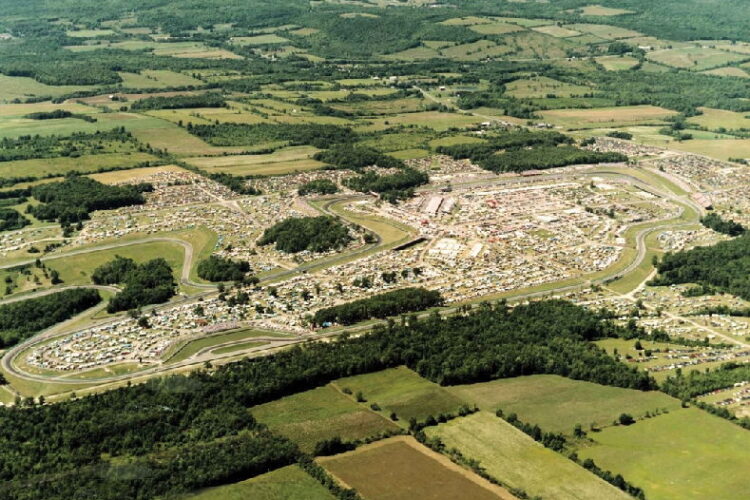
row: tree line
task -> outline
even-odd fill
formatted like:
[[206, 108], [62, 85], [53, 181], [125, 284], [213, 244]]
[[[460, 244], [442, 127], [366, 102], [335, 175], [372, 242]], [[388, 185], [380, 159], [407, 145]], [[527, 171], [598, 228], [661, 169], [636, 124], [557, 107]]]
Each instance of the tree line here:
[[96, 268], [92, 274], [92, 281], [96, 284], [103, 285], [124, 284], [123, 290], [111, 298], [107, 306], [107, 312], [112, 313], [120, 311], [137, 309], [146, 305], [162, 303], [167, 301], [175, 295], [176, 285], [171, 267], [163, 258], [152, 259], [142, 264], [138, 264], [132, 259], [116, 256], [113, 260]]
[[382, 199], [393, 203], [413, 196], [414, 188], [429, 183], [429, 176], [425, 173], [410, 167], [406, 167], [397, 172], [390, 174], [380, 174], [371, 170], [365, 172], [357, 176], [349, 178], [343, 181], [346, 186], [356, 191], [367, 193], [371, 192], [378, 193]]
[[679, 252], [665, 254], [657, 266], [658, 275], [648, 283], [653, 286], [665, 286], [677, 284], [695, 283], [706, 286], [711, 286], [750, 301], [750, 235], [745, 234], [730, 240], [721, 242], [711, 246], [705, 246]]
[[701, 224], [719, 233], [725, 234], [733, 237], [741, 235], [745, 233], [746, 229], [742, 224], [730, 219], [731, 220], [725, 220], [719, 214], [712, 212], [700, 218]]
[[126, 206], [137, 205], [145, 203], [143, 192], [151, 191], [153, 187], [149, 184], [118, 186], [106, 185], [88, 177], [74, 175], [67, 178], [63, 181], [38, 185], [31, 188], [31, 195], [42, 203], [35, 206], [28, 205], [27, 211], [39, 219], [47, 221], [58, 221], [64, 226], [80, 222], [89, 218], [89, 213], [98, 210], [110, 210]]
[[205, 259], [201, 260], [197, 267], [197, 273], [199, 277], [205, 280], [213, 282], [220, 282], [229, 281], [242, 282], [251, 270], [250, 265], [247, 261], [239, 260], [233, 260], [216, 255], [212, 255]]
[[[22, 498], [147, 498], [240, 480], [295, 461], [294, 449], [279, 438], [271, 437], [254, 423], [246, 408], [329, 383], [337, 378], [405, 365], [430, 380], [443, 384], [462, 384], [537, 373], [549, 373], [616, 386], [646, 390], [655, 388], [655, 382], [646, 374], [615, 361], [589, 341], [621, 334], [621, 328], [595, 313], [566, 301], [552, 300], [508, 308], [503, 304], [482, 306], [470, 312], [446, 318], [433, 315], [421, 320], [411, 316], [402, 324], [377, 325], [370, 333], [297, 347], [269, 356], [242, 360], [211, 370], [153, 379], [140, 384], [53, 405], [23, 405], [19, 408], [0, 408], [0, 476], [5, 491]], [[247, 439], [246, 444], [234, 444], [236, 439]], [[166, 467], [169, 475], [159, 472]]]
[[182, 95], [166, 97], [160, 96], [154, 96], [139, 100], [133, 103], [129, 108], [134, 110], [182, 109], [185, 108], [219, 108], [228, 107], [227, 103], [223, 96], [214, 92], [192, 95]]
[[313, 316], [312, 323], [317, 326], [323, 326], [330, 324], [350, 325], [355, 323], [373, 318], [383, 319], [389, 316], [394, 316], [409, 312], [422, 311], [434, 307], [443, 306], [444, 300], [440, 292], [427, 290], [423, 288], [403, 288], [347, 303], [318, 310]]
[[13, 345], [39, 332], [56, 324], [71, 318], [83, 311], [97, 304], [102, 300], [97, 290], [89, 289], [70, 289], [48, 295], [0, 305], [0, 347], [5, 348]]

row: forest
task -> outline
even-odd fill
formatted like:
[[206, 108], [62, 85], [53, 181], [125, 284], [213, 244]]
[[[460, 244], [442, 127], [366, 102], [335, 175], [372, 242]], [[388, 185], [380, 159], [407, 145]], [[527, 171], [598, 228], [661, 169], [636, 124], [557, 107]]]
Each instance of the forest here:
[[376, 166], [382, 168], [404, 168], [404, 164], [402, 161], [387, 155], [383, 154], [372, 148], [361, 146], [356, 146], [349, 144], [341, 144], [315, 154], [314, 159], [331, 165], [337, 168], [357, 170], [370, 166]]
[[719, 233], [725, 234], [732, 237], [739, 236], [745, 233], [746, 229], [743, 225], [732, 220], [726, 220], [716, 213], [713, 212], [701, 217], [700, 222], [706, 227], [714, 230]]
[[230, 281], [241, 282], [251, 270], [250, 264], [246, 261], [233, 260], [216, 255], [212, 255], [205, 259], [201, 260], [197, 267], [197, 273], [199, 277], [205, 280], [213, 282], [219, 282]]
[[304, 251], [316, 253], [343, 248], [353, 240], [346, 225], [334, 217], [326, 216], [310, 217], [288, 218], [265, 230], [257, 244], [262, 246], [274, 244], [277, 250], [287, 253], [298, 253]]
[[318, 194], [322, 195], [329, 194], [333, 194], [338, 192], [338, 186], [333, 182], [327, 179], [315, 179], [317, 180], [310, 181], [302, 185], [298, 190], [298, 195], [305, 196], [309, 194]]
[[146, 203], [142, 193], [153, 189], [150, 184], [145, 184], [122, 186], [112, 186], [103, 184], [88, 177], [73, 175], [62, 181], [38, 185], [32, 188], [31, 193], [42, 204], [28, 207], [28, 211], [40, 220], [51, 221], [58, 221], [64, 226], [80, 222], [89, 218], [89, 213], [98, 210], [110, 210], [126, 206], [137, 205]]
[[9, 347], [49, 327], [73, 317], [81, 312], [98, 304], [102, 300], [98, 291], [91, 289], [70, 289], [40, 297], [0, 305], [0, 348]]
[[138, 264], [131, 259], [116, 256], [113, 260], [96, 268], [92, 274], [92, 281], [96, 284], [105, 285], [119, 284], [123, 285], [123, 290], [111, 298], [107, 306], [107, 311], [111, 313], [136, 309], [146, 305], [163, 303], [169, 300], [175, 293], [176, 285], [171, 267], [163, 258], [153, 259], [142, 264]]
[[32, 223], [17, 211], [13, 209], [9, 208], [0, 207], [0, 231], [10, 231], [20, 229]]
[[355, 323], [373, 318], [383, 319], [389, 316], [394, 316], [410, 312], [422, 311], [434, 307], [442, 306], [444, 301], [439, 291], [432, 291], [421, 288], [404, 288], [343, 304], [318, 310], [314, 315], [312, 319], [313, 324], [319, 327], [328, 324], [350, 325]]
[[698, 247], [688, 250], [675, 253], [666, 253], [657, 265], [658, 275], [648, 283], [653, 286], [666, 286], [676, 284], [694, 283], [714, 287], [750, 301], [750, 235], [745, 234], [731, 240], [720, 242], [711, 246]]
[[334, 125], [304, 124], [256, 124], [252, 125], [227, 123], [215, 125], [193, 125], [188, 123], [187, 130], [197, 136], [216, 146], [249, 146], [278, 141], [285, 141], [290, 145], [309, 145], [321, 148], [327, 148], [339, 143], [352, 141], [356, 135], [351, 129]]
[[544, 169], [582, 164], [627, 162], [627, 156], [620, 153], [609, 152], [605, 153], [586, 150], [571, 146], [539, 146], [529, 149], [519, 149], [489, 156], [478, 162], [480, 167], [497, 173], [510, 172], [521, 172], [534, 169]]
[[469, 383], [536, 373], [551, 373], [592, 382], [644, 390], [655, 389], [655, 382], [646, 374], [617, 362], [588, 341], [622, 334], [622, 329], [594, 313], [565, 301], [540, 301], [509, 309], [503, 304], [485, 304], [471, 312], [442, 319], [436, 314], [422, 320], [410, 318], [407, 325], [377, 326], [371, 333], [334, 342], [313, 343], [268, 356], [243, 360], [211, 370], [160, 378], [59, 404], [0, 409], [0, 443], [26, 443], [24, 447], [0, 446], [0, 483], [13, 498], [33, 498], [34, 485], [43, 483], [51, 498], [147, 498], [240, 480], [297, 460], [297, 449], [281, 438], [271, 436], [253, 421], [246, 408], [319, 386], [337, 378], [403, 365], [440, 384]]
[[83, 133], [75, 133], [68, 136], [52, 135], [47, 136], [35, 135], [24, 135], [17, 138], [0, 138], [0, 161], [9, 161], [29, 159], [33, 158], [72, 157], [91, 154], [97, 154], [105, 150], [106, 145], [113, 142], [130, 143], [135, 147], [136, 141], [130, 134], [120, 127], [110, 131], [87, 134]]
[[206, 93], [195, 95], [183, 95], [166, 97], [158, 96], [154, 96], [139, 100], [133, 103], [130, 109], [137, 110], [177, 109], [188, 108], [216, 108], [227, 107], [226, 101], [222, 95], [215, 93]]
[[408, 167], [392, 174], [379, 174], [371, 170], [367, 171], [360, 175], [344, 180], [344, 184], [353, 190], [365, 193], [373, 192], [379, 194], [381, 198], [392, 203], [395, 203], [401, 200], [410, 198], [413, 194], [414, 188], [429, 183], [429, 178], [427, 174], [418, 170]]

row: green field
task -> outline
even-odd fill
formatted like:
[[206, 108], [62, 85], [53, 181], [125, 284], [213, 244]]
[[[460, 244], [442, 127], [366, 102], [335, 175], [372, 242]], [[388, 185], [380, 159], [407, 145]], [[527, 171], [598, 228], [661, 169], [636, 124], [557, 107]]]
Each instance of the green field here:
[[673, 67], [698, 71], [701, 71], [727, 65], [741, 61], [746, 60], [749, 56], [732, 53], [718, 49], [698, 46], [696, 47], [687, 47], [659, 50], [647, 54], [647, 58], [652, 61]]
[[248, 349], [261, 346], [268, 345], [268, 342], [244, 342], [242, 343], [234, 344], [212, 350], [211, 353], [216, 355], [220, 355], [229, 353]]
[[108, 262], [118, 255], [124, 257], [133, 259], [138, 262], [143, 262], [157, 258], [165, 258], [172, 268], [175, 279], [179, 282], [182, 271], [184, 256], [184, 249], [176, 243], [164, 242], [153, 242], [129, 245], [111, 249], [89, 252], [71, 256], [66, 256], [53, 259], [44, 259], [45, 263], [51, 268], [56, 270], [60, 273], [60, 277], [66, 285], [77, 284], [91, 284], [91, 275], [96, 268]]
[[353, 397], [342, 393], [331, 385], [327, 385], [315, 389], [285, 397], [275, 401], [252, 408], [252, 415], [267, 426], [273, 431], [287, 437], [298, 444], [303, 451], [312, 452], [317, 442], [339, 436], [342, 440], [356, 440], [376, 435], [386, 431], [399, 429], [394, 423], [363, 405], [356, 403]]
[[239, 155], [212, 157], [200, 157], [186, 158], [187, 162], [210, 172], [226, 172], [236, 175], [279, 175], [292, 173], [296, 171], [304, 171], [318, 169], [324, 166], [325, 164], [311, 158], [319, 149], [308, 146], [296, 146], [280, 149], [269, 154], [247, 155]]
[[603, 127], [603, 126], [618, 127], [640, 124], [661, 123], [665, 118], [675, 115], [674, 111], [654, 106], [625, 106], [618, 107], [587, 109], [566, 109], [543, 111], [539, 113], [546, 121], [561, 126], [570, 130]]
[[348, 453], [317, 459], [335, 478], [356, 489], [367, 500], [412, 500], [418, 498], [422, 500], [460, 499], [487, 500], [502, 498], [514, 498], [502, 489], [455, 465], [446, 458], [429, 450], [410, 437], [397, 437], [371, 444]]
[[682, 409], [639, 422], [634, 425], [608, 428], [592, 436], [596, 444], [580, 449], [577, 453], [583, 458], [593, 458], [600, 467], [622, 474], [626, 479], [644, 489], [647, 498], [655, 500], [679, 499], [737, 499], [750, 489], [750, 477], [747, 473], [747, 461], [750, 448], [750, 433], [731, 423], [697, 409]]
[[123, 81], [123, 87], [133, 89], [148, 88], [146, 89], [193, 85], [196, 86], [203, 86], [203, 82], [188, 75], [183, 74], [168, 70], [144, 70], [139, 73], [134, 73], [120, 72], [119, 74]]
[[441, 387], [421, 377], [407, 368], [399, 367], [378, 372], [340, 379], [332, 383], [339, 389], [348, 389], [355, 393], [361, 392], [366, 399], [368, 404], [377, 403], [383, 410], [384, 415], [388, 415], [391, 411], [396, 413], [402, 425], [408, 424], [410, 418], [422, 420], [431, 415], [436, 416], [441, 413], [455, 413], [463, 403], [462, 399], [457, 398]]
[[20, 176], [41, 178], [55, 175], [64, 176], [67, 172], [76, 171], [82, 173], [96, 172], [102, 169], [129, 168], [145, 162], [159, 162], [158, 158], [147, 153], [133, 152], [131, 153], [108, 153], [96, 155], [88, 155], [75, 158], [65, 157], [11, 161], [7, 162], [0, 162], [0, 178], [11, 178]]
[[331, 500], [335, 498], [328, 490], [296, 465], [292, 465], [238, 483], [206, 489], [198, 493], [183, 497], [184, 500], [243, 500], [247, 499], [260, 500]]
[[516, 80], [506, 85], [506, 93], [514, 97], [521, 98], [545, 98], [549, 95], [552, 94], [558, 97], [568, 97], [582, 95], [593, 91], [590, 87], [579, 85], [573, 85], [546, 77], [537, 77], [533, 78]]
[[94, 89], [94, 86], [75, 85], [57, 86], [47, 85], [39, 82], [31, 78], [23, 77], [8, 76], [0, 74], [0, 88], [2, 88], [2, 94], [0, 94], [0, 102], [9, 102], [15, 99], [23, 99], [29, 97], [34, 97], [45, 96], [54, 97], [67, 94], [78, 91]]
[[448, 449], [456, 448], [467, 458], [478, 460], [481, 466], [493, 477], [512, 487], [523, 489], [530, 495], [544, 498], [578, 500], [625, 499], [630, 497], [568, 459], [536, 442], [530, 437], [495, 415], [482, 411], [466, 417], [456, 419], [436, 427], [429, 427], [425, 431], [429, 437], [439, 437]]
[[170, 363], [175, 363], [183, 361], [189, 358], [200, 351], [209, 347], [226, 343], [233, 342], [260, 337], [277, 337], [282, 338], [285, 336], [277, 333], [251, 329], [241, 329], [241, 330], [207, 336], [197, 339], [189, 341], [173, 352], [167, 361]]
[[630, 69], [637, 65], [639, 61], [633, 57], [627, 56], [604, 56], [596, 58], [596, 62], [602, 65], [607, 71], [621, 71]]
[[644, 392], [601, 385], [583, 381], [578, 381], [553, 375], [533, 375], [476, 384], [448, 387], [449, 391], [469, 403], [477, 404], [483, 410], [494, 411], [500, 407], [506, 414], [516, 413], [521, 421], [539, 425], [544, 431], [571, 434], [576, 424], [581, 424], [586, 430], [593, 422], [598, 426], [610, 425], [623, 411], [639, 418], [647, 412], [665, 408], [671, 410], [679, 408], [680, 402], [660, 392]]
[[717, 109], [711, 108], [699, 108], [702, 114], [689, 118], [686, 122], [713, 130], [723, 128], [727, 130], [742, 129], [750, 129], [750, 118], [747, 117], [747, 113], [743, 113]]

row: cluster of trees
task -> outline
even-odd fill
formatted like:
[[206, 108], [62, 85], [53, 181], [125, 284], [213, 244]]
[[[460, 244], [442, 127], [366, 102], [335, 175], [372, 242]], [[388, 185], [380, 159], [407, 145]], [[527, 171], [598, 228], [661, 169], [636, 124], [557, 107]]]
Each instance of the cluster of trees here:
[[410, 312], [420, 311], [443, 305], [444, 299], [438, 291], [432, 291], [421, 288], [404, 288], [343, 304], [318, 310], [312, 318], [312, 323], [317, 326], [332, 324], [350, 325], [355, 323], [373, 318], [385, 318], [389, 316], [394, 316]]
[[558, 452], [564, 451], [567, 443], [565, 436], [561, 433], [544, 432], [537, 424], [533, 425], [521, 421], [518, 417], [516, 413], [511, 413], [505, 416], [502, 410], [498, 408], [496, 415], [500, 418], [502, 418], [512, 425], [531, 437], [536, 441], [539, 442], [546, 447]]
[[98, 291], [90, 289], [71, 289], [60, 292], [36, 298], [0, 305], [0, 347], [5, 348], [13, 345], [31, 336], [44, 329], [66, 320], [99, 303], [101, 299]]
[[103, 184], [88, 177], [78, 176], [70, 176], [63, 181], [39, 185], [32, 188], [31, 195], [42, 203], [28, 207], [28, 211], [40, 220], [51, 221], [57, 220], [64, 226], [89, 219], [89, 213], [96, 210], [107, 210], [146, 203], [142, 193], [154, 189], [150, 184], [144, 184], [124, 186], [112, 186]]
[[226, 101], [222, 95], [214, 92], [204, 93], [205, 94], [171, 96], [171, 97], [156, 96], [150, 97], [136, 101], [131, 105], [131, 109], [136, 110], [178, 109], [189, 108], [218, 108], [227, 107]]
[[541, 131], [537, 132], [529, 130], [515, 130], [500, 133], [496, 136], [490, 137], [486, 142], [458, 144], [447, 146], [441, 146], [436, 149], [438, 153], [447, 155], [457, 159], [469, 159], [476, 163], [480, 162], [496, 154], [501, 150], [507, 151], [537, 146], [555, 146], [561, 144], [570, 144], [573, 139], [555, 131]]
[[0, 231], [7, 231], [20, 229], [30, 224], [30, 221], [15, 210], [10, 208], [0, 208]]
[[746, 233], [739, 237], [710, 246], [698, 247], [685, 251], [665, 254], [657, 266], [658, 274], [649, 284], [653, 286], [666, 286], [676, 284], [696, 283], [706, 286], [712, 286], [750, 301], [750, 235]]
[[92, 274], [92, 281], [97, 284], [124, 284], [123, 290], [110, 299], [107, 308], [108, 313], [137, 309], [146, 305], [162, 303], [168, 301], [175, 293], [176, 285], [171, 268], [164, 258], [153, 259], [142, 264], [138, 264], [132, 259], [116, 256], [113, 260], [96, 268]]
[[700, 218], [701, 224], [717, 232], [728, 235], [733, 237], [741, 235], [747, 230], [743, 225], [733, 220], [724, 220], [721, 216], [714, 212], [712, 212]]
[[260, 194], [260, 191], [252, 186], [248, 185], [246, 179], [227, 173], [207, 173], [200, 171], [199, 173], [218, 183], [223, 185], [238, 194], [245, 195], [256, 195]]
[[35, 120], [48, 120], [53, 119], [76, 118], [93, 123], [97, 121], [97, 119], [90, 115], [74, 113], [60, 109], [49, 112], [36, 112], [25, 115], [24, 118]]
[[491, 306], [486, 304], [465, 315], [442, 318], [436, 315], [420, 320], [409, 318], [408, 324], [379, 326], [370, 333], [333, 342], [319, 342], [286, 350], [272, 356], [247, 359], [205, 372], [170, 376], [53, 405], [0, 408], [0, 442], [7, 443], [0, 451], [0, 481], [13, 498], [30, 498], [43, 487], [46, 496], [62, 498], [147, 498], [241, 480], [295, 461], [295, 448], [280, 438], [269, 435], [255, 423], [246, 408], [329, 383], [337, 378], [405, 365], [433, 381], [444, 384], [477, 382], [536, 373], [548, 373], [634, 389], [653, 389], [656, 383], [645, 374], [617, 362], [589, 341], [619, 334], [619, 327], [591, 312], [566, 301], [533, 302], [510, 310], [504, 305]]
[[357, 176], [345, 180], [344, 184], [351, 189], [362, 192], [371, 192], [378, 193], [384, 200], [394, 203], [400, 200], [410, 198], [413, 194], [414, 188], [428, 183], [429, 179], [427, 174], [413, 168], [406, 167], [395, 173], [382, 175], [371, 170]]
[[668, 377], [661, 385], [661, 389], [672, 396], [682, 400], [688, 400], [713, 391], [733, 386], [734, 384], [750, 380], [750, 365], [730, 362], [722, 365], [717, 369], [703, 372], [693, 370], [686, 376], [680, 372], [675, 376]]
[[242, 282], [251, 269], [250, 265], [247, 261], [233, 260], [216, 255], [212, 255], [205, 259], [200, 261], [197, 267], [197, 273], [199, 277], [208, 281], [215, 282], [231, 281]]
[[274, 243], [277, 250], [288, 253], [297, 253], [302, 251], [323, 252], [344, 247], [353, 239], [347, 227], [336, 218], [327, 216], [316, 217], [288, 218], [265, 230], [258, 244], [262, 246]]
[[529, 149], [518, 149], [491, 156], [479, 162], [480, 167], [497, 173], [504, 172], [521, 172], [529, 170], [550, 168], [581, 164], [590, 164], [628, 161], [626, 156], [620, 153], [610, 152], [596, 152], [582, 149], [572, 146], [541, 146]]
[[391, 156], [383, 154], [372, 148], [364, 146], [348, 144], [341, 144], [332, 147], [328, 150], [319, 152], [315, 154], [314, 159], [331, 165], [338, 168], [357, 170], [370, 166], [377, 166], [383, 168], [404, 168], [405, 166], [403, 162]]
[[324, 195], [327, 194], [333, 194], [339, 191], [337, 184], [327, 179], [315, 179], [317, 180], [310, 181], [302, 185], [298, 190], [298, 195], [304, 196], [313, 193]]
[[291, 145], [310, 145], [320, 148], [327, 148], [339, 143], [353, 141], [356, 135], [350, 128], [332, 125], [310, 124], [242, 124], [225, 123], [216, 125], [197, 125], [187, 124], [188, 131], [214, 145], [221, 146], [249, 146], [271, 142], [286, 141]]
[[15, 138], [6, 138], [0, 139], [0, 161], [10, 161], [37, 158], [50, 158], [59, 156], [70, 157], [108, 152], [108, 145], [117, 142], [121, 147], [123, 143], [131, 143], [135, 149], [135, 141], [131, 134], [122, 128], [117, 128], [112, 130], [92, 133], [75, 133], [69, 136], [52, 136], [26, 135]]

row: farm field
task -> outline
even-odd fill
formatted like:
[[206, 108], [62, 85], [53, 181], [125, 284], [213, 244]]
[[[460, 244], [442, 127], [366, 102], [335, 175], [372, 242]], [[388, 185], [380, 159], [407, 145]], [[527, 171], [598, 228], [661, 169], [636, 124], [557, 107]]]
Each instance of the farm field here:
[[211, 172], [226, 172], [236, 175], [278, 175], [287, 174], [297, 171], [304, 171], [322, 168], [325, 164], [311, 158], [319, 149], [308, 146], [297, 146], [295, 147], [283, 148], [269, 154], [224, 156], [216, 157], [199, 157], [185, 158], [186, 162]]
[[590, 34], [601, 38], [613, 40], [631, 38], [641, 36], [641, 33], [631, 30], [610, 25], [600, 24], [571, 24], [564, 27], [568, 29]]
[[88, 85], [66, 85], [62, 86], [48, 85], [27, 77], [11, 76], [0, 74], [0, 86], [3, 90], [0, 96], [0, 102], [10, 102], [16, 99], [23, 99], [29, 97], [42, 97], [46, 96], [53, 97], [65, 95], [74, 92], [93, 89], [96, 86]]
[[715, 130], [722, 128], [727, 130], [746, 129], [750, 129], [750, 118], [747, 117], [748, 113], [743, 113], [724, 110], [711, 108], [699, 108], [702, 114], [687, 119], [688, 123], [697, 125], [711, 130]]
[[669, 147], [676, 150], [699, 154], [726, 161], [732, 158], [750, 158], [750, 139], [696, 139], [692, 140], [679, 142], [675, 141], [671, 143]]
[[144, 70], [138, 73], [119, 72], [121, 79], [122, 77], [124, 87], [133, 89], [144, 88], [148, 89], [157, 88], [165, 88], [177, 86], [187, 86], [192, 85], [199, 86], [203, 86], [203, 82], [190, 76], [172, 71], [168, 70]]
[[544, 120], [563, 127], [569, 130], [595, 128], [604, 126], [617, 127], [630, 126], [639, 124], [660, 123], [665, 119], [676, 114], [676, 112], [663, 108], [654, 106], [624, 106], [618, 107], [587, 109], [566, 109], [543, 111], [538, 112]]
[[445, 131], [454, 127], [463, 128], [483, 122], [483, 119], [475, 116], [433, 111], [425, 111], [427, 112], [406, 113], [373, 120], [370, 120], [370, 125], [360, 127], [364, 131], [379, 130], [383, 130], [389, 125], [411, 125], [428, 127], [437, 131]]
[[448, 387], [447, 390], [470, 404], [477, 404], [482, 410], [491, 411], [502, 409], [505, 414], [516, 413], [521, 421], [539, 425], [545, 432], [560, 432], [571, 435], [576, 424], [581, 424], [584, 429], [595, 423], [598, 427], [610, 425], [622, 412], [631, 413], [635, 418], [658, 409], [676, 410], [680, 406], [680, 402], [660, 392], [644, 392], [601, 385], [583, 381], [578, 381], [553, 375], [533, 375], [468, 385]]
[[186, 172], [185, 169], [175, 165], [162, 165], [164, 166], [134, 168], [125, 170], [119, 170], [101, 173], [91, 174], [87, 176], [105, 184], [116, 184], [143, 177], [166, 172]]
[[578, 453], [581, 458], [592, 458], [601, 467], [622, 475], [642, 488], [649, 499], [662, 500], [677, 498], [686, 499], [737, 499], [737, 492], [750, 490], [750, 477], [746, 474], [747, 454], [750, 447], [750, 434], [738, 426], [702, 411], [690, 408], [678, 410], [627, 426], [611, 427], [591, 436], [595, 442], [592, 446], [579, 449]]
[[549, 95], [554, 95], [558, 97], [568, 97], [585, 94], [593, 91], [589, 87], [578, 85], [573, 85], [546, 77], [537, 77], [533, 78], [516, 80], [506, 85], [506, 93], [517, 98], [545, 98]]
[[64, 157], [0, 162], [0, 178], [29, 177], [41, 178], [53, 176], [63, 176], [69, 172], [76, 171], [82, 173], [89, 173], [104, 169], [121, 168], [125, 169], [149, 162], [160, 162], [158, 158], [147, 153], [133, 152], [131, 153], [108, 153], [96, 155], [90, 155], [79, 157]]
[[438, 437], [448, 449], [456, 448], [467, 458], [477, 460], [491, 476], [512, 487], [522, 489], [532, 496], [567, 500], [627, 499], [628, 495], [612, 486], [565, 457], [541, 445], [525, 434], [500, 418], [490, 413], [483, 411], [424, 430], [429, 437]]
[[421, 499], [469, 498], [473, 500], [508, 499], [515, 498], [505, 490], [454, 464], [444, 457], [426, 448], [410, 437], [395, 437], [365, 446], [353, 451], [331, 457], [319, 458], [318, 462], [336, 478], [357, 490], [366, 500], [411, 500], [417, 497]]
[[637, 65], [639, 61], [633, 57], [627, 56], [619, 57], [621, 56], [604, 56], [596, 58], [596, 62], [602, 65], [607, 71], [621, 71], [628, 70]]
[[746, 71], [741, 68], [737, 67], [725, 67], [709, 70], [704, 72], [704, 74], [719, 76], [735, 77], [744, 78], [750, 78], [750, 74]]
[[648, 53], [647, 58], [652, 61], [669, 66], [674, 67], [699, 71], [710, 69], [742, 61], [749, 57], [746, 55], [734, 54], [726, 51], [698, 46], [660, 50]]
[[340, 390], [348, 389], [354, 394], [361, 392], [369, 405], [375, 403], [381, 407], [385, 416], [391, 412], [395, 412], [401, 425], [408, 425], [409, 419], [414, 418], [420, 421], [431, 415], [436, 416], [441, 413], [455, 413], [463, 403], [462, 399], [457, 398], [441, 387], [421, 377], [414, 372], [405, 367], [399, 367], [378, 372], [336, 380], [333, 385]]
[[252, 498], [254, 500], [292, 500], [296, 499], [315, 500], [331, 500], [335, 498], [330, 492], [298, 466], [292, 465], [237, 483], [206, 489], [200, 492], [182, 497], [183, 500], [243, 500]]
[[398, 430], [398, 426], [385, 417], [370, 410], [368, 406], [356, 403], [353, 396], [345, 395], [330, 384], [286, 397], [251, 409], [253, 416], [272, 430], [296, 442], [304, 452], [312, 452], [318, 442], [338, 436], [344, 441], [362, 439], [388, 431]]

